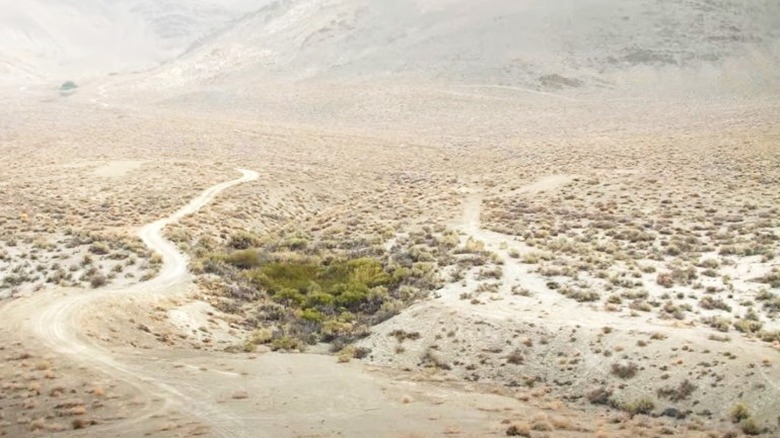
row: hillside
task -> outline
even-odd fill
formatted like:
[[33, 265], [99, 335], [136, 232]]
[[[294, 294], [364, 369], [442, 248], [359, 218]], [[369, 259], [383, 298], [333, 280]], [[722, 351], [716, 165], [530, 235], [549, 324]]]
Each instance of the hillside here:
[[5, 2], [0, 5], [0, 78], [34, 81], [75, 77], [93, 76], [151, 68], [181, 53], [196, 40], [224, 26], [232, 20], [263, 4], [246, 0], [217, 1], [205, 0], [183, 2], [171, 1], [132, 0], [120, 2], [105, 0], [73, 1], [32, 0], [23, 2]]
[[226, 81], [287, 80], [297, 81], [309, 79], [364, 81], [380, 78], [418, 78], [476, 84], [522, 85], [554, 90], [585, 87], [608, 87], [623, 83], [678, 80], [722, 80], [751, 84], [778, 80], [771, 66], [780, 52], [780, 3], [769, 1], [710, 0], [706, 1], [590, 0], [566, 2], [491, 0], [477, 2], [462, 0], [407, 0], [395, 3], [376, 0], [282, 0], [271, 4], [197, 46], [157, 74], [167, 85]]

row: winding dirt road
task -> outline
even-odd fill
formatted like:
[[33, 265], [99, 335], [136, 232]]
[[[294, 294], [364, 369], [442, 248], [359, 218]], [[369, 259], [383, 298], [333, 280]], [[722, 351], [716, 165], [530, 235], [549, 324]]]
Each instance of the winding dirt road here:
[[[166, 226], [202, 208], [223, 190], [258, 178], [256, 172], [241, 170], [243, 177], [211, 187], [171, 216], [142, 227], [138, 234], [145, 244], [163, 257], [163, 268], [154, 280], [128, 287], [114, 287], [92, 290], [52, 290], [0, 304], [0, 317], [21, 341], [39, 344], [44, 351], [66, 357], [79, 368], [108, 377], [140, 400], [121, 406], [115, 419], [70, 434], [74, 436], [166, 437], [181, 436], [246, 437], [358, 437], [441, 436], [456, 432], [466, 436], [503, 435], [506, 418], [526, 418], [533, 415], [528, 406], [513, 398], [481, 392], [454, 382], [433, 382], [424, 376], [370, 367], [362, 363], [339, 364], [330, 356], [311, 354], [240, 354], [172, 348], [162, 345], [138, 348], [91, 337], [94, 333], [112, 329], [120, 336], [134, 327], [112, 327], [112, 321], [127, 321], [133, 314], [123, 307], [141, 303], [141, 309], [152, 308], [156, 299], [185, 295], [191, 286], [186, 257], [161, 234]], [[529, 250], [507, 236], [482, 229], [480, 221], [482, 194], [474, 193], [466, 199], [461, 227], [470, 237], [483, 241], [504, 260], [504, 282], [508, 285], [518, 281], [525, 284], [534, 276], [508, 256], [508, 249]], [[441, 298], [420, 304], [429, 309], [442, 307], [449, 313], [462, 307], [467, 314], [496, 318], [513, 318], [527, 302], [516, 302], [507, 287], [501, 290], [505, 300], [495, 305], [477, 307], [455, 298], [463, 285], [453, 285], [457, 290], [442, 289]], [[551, 293], [541, 301], [559, 310], [569, 307], [578, 314], [577, 323], [591, 313], [582, 306], [570, 303]], [[570, 180], [568, 176], [555, 176], [521, 189], [531, 193], [564, 185]], [[701, 333], [652, 324], [654, 329], [666, 331], [672, 336], [698, 338]], [[620, 326], [623, 318], [594, 311], [599, 323]], [[754, 345], [744, 344], [737, 348], [749, 359], [767, 350]], [[777, 376], [774, 370], [760, 371], [768, 382]], [[397, 318], [405, 325], [403, 314]]]
[[194, 400], [169, 384], [149, 376], [142, 367], [134, 366], [117, 359], [113, 353], [98, 345], [81, 331], [85, 310], [94, 302], [109, 297], [113, 299], [131, 295], [155, 294], [159, 295], [174, 294], [182, 290], [176, 286], [186, 284], [189, 280], [186, 257], [170, 242], [163, 237], [162, 232], [166, 226], [196, 212], [211, 201], [221, 192], [231, 187], [258, 179], [258, 173], [248, 170], [240, 170], [242, 177], [234, 180], [218, 184], [206, 190], [188, 204], [168, 217], [146, 225], [139, 229], [138, 235], [149, 248], [162, 256], [163, 263], [161, 271], [154, 279], [128, 287], [109, 287], [86, 292], [61, 294], [54, 299], [43, 294], [15, 302], [0, 309], [0, 314], [5, 320], [18, 321], [17, 326], [31, 333], [49, 350], [68, 357], [88, 367], [122, 381], [154, 400], [135, 412], [132, 419], [111, 425], [110, 429], [128, 431], [133, 424], [139, 423], [175, 404], [179, 407], [187, 407], [188, 413], [200, 418], [213, 418], [212, 424], [220, 434], [233, 436], [237, 432], [224, 425], [231, 423], [231, 418], [218, 417], [213, 410], [205, 408], [199, 400]]
[[211, 187], [171, 216], [142, 227], [138, 234], [148, 246], [163, 256], [163, 268], [154, 280], [128, 287], [114, 287], [92, 290], [50, 290], [0, 304], [0, 317], [21, 342], [68, 359], [77, 366], [72, 372], [80, 375], [80, 369], [106, 376], [134, 394], [136, 400], [120, 407], [117, 417], [102, 424], [70, 432], [71, 436], [169, 437], [178, 436], [251, 437], [359, 437], [440, 436], [457, 431], [469, 436], [503, 433], [505, 416], [528, 416], [527, 407], [513, 398], [478, 392], [457, 384], [424, 381], [420, 376], [373, 368], [357, 362], [342, 364], [330, 356], [313, 354], [241, 354], [172, 348], [163, 345], [140, 348], [120, 345], [109, 340], [102, 344], [87, 334], [107, 332], [126, 337], [125, 330], [136, 331], [133, 327], [113, 327], [113, 322], [128, 321], [132, 314], [125, 307], [140, 304], [141, 309], [152, 308], [156, 299], [185, 295], [191, 285], [185, 256], [161, 235], [165, 226], [197, 211], [222, 191], [257, 178], [257, 172], [242, 170], [243, 177]]

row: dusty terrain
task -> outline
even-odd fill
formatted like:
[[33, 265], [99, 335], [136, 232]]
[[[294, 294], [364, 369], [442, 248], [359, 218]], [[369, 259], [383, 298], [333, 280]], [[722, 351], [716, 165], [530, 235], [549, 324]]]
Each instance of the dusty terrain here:
[[[63, 93], [57, 71], [0, 80], [0, 391], [0, 436], [422, 437], [441, 436], [612, 437], [779, 435], [780, 431], [780, 120], [777, 5], [723, 0], [671, 2], [589, 0], [567, 10], [536, 2], [489, 1], [479, 10], [464, 0], [416, 0], [392, 6], [371, 0], [292, 0], [279, 2], [238, 19], [249, 7], [239, 0], [216, 10], [201, 1], [185, 9], [172, 3], [133, 2], [132, 20], [153, 23], [141, 43], [182, 54], [146, 71], [106, 76], [103, 69], [76, 78], [79, 87]], [[0, 44], [0, 67], [13, 64]], [[92, 10], [85, 2], [72, 18]]]
[[[389, 436], [459, 434], [465, 436], [502, 435], [512, 424], [537, 436], [652, 435], [664, 432], [681, 435], [734, 430], [728, 411], [742, 401], [764, 429], [776, 428], [777, 394], [776, 286], [758, 280], [776, 269], [777, 238], [763, 239], [759, 253], [723, 253], [720, 246], [759, 244], [752, 235], [776, 236], [777, 130], [770, 122], [778, 107], [739, 105], [705, 131], [677, 119], [635, 124], [610, 138], [600, 133], [561, 141], [557, 132], [540, 138], [538, 124], [524, 129], [528, 135], [470, 143], [465, 133], [458, 148], [420, 131], [416, 143], [406, 143], [411, 133], [375, 136], [308, 125], [279, 128], [236, 117], [203, 124], [180, 115], [144, 117], [125, 107], [108, 114], [86, 97], [58, 104], [81, 115], [83, 126], [58, 131], [60, 144], [72, 142], [80, 166], [61, 156], [39, 164], [35, 151], [16, 154], [6, 182], [6, 235], [22, 230], [33, 239], [57, 239], [59, 219], [36, 181], [53, 181], [48, 188], [72, 217], [72, 228], [117, 233], [141, 254], [159, 254], [156, 279], [134, 286], [131, 278], [104, 286], [60, 289], [51, 284], [35, 292], [22, 286], [2, 307], [10, 341], [4, 351], [3, 431], [10, 436], [87, 426], [84, 433], [249, 436], [262, 429], [269, 436], [360, 435], [381, 430]], [[429, 297], [374, 328], [356, 345], [370, 350], [363, 360], [340, 364], [327, 347], [309, 346], [315, 354], [271, 353], [261, 344], [248, 354], [244, 345], [256, 330], [242, 310], [227, 305], [211, 279], [191, 287], [180, 255], [161, 249], [165, 242], [135, 230], [177, 210], [208, 185], [234, 179], [238, 166], [256, 171], [258, 179], [226, 188], [194, 215], [178, 216], [164, 232], [192, 257], [205, 236], [222, 242], [237, 231], [272, 236], [298, 235], [315, 242], [343, 242], [348, 253], [366, 245], [388, 254], [434, 254], [437, 276]], [[582, 239], [570, 221], [592, 220], [575, 216], [611, 203], [634, 220], [654, 220], [658, 203], [665, 198], [678, 223], [671, 234], [657, 233], [658, 241], [706, 236], [694, 202], [685, 203], [687, 193], [701, 193], [723, 216], [742, 213], [731, 241], [702, 241], [701, 258], [718, 260], [715, 277], [702, 274], [699, 258], [663, 251], [654, 259], [649, 248], [625, 248], [624, 238], [609, 233]], [[163, 126], [176, 126], [180, 136], [202, 145], [181, 162], [172, 148], [152, 153], [150, 146], [168, 139]], [[760, 329], [711, 328], [705, 318], [721, 316], [738, 323], [751, 308], [761, 323]], [[658, 275], [679, 265], [697, 269], [694, 281], [659, 286]], [[625, 404], [648, 397], [654, 402], [650, 413], [684, 417], [627, 416]], [[455, 238], [452, 250], [419, 245], [426, 229]], [[43, 143], [42, 134], [16, 125], [10, 138], [13, 145]], [[116, 114], [124, 114], [114, 133], [77, 141]], [[684, 398], [672, 400], [658, 390], [674, 389], [687, 379], [696, 389]], [[699, 302], [707, 296], [723, 300], [732, 311], [705, 309]], [[706, 178], [712, 167], [694, 161], [702, 155], [719, 161], [718, 178]], [[630, 225], [618, 213], [598, 219], [615, 221], [613, 228], [583, 227], [596, 232]], [[555, 236], [593, 249], [561, 250]], [[637, 374], [624, 380], [612, 370], [633, 365]], [[587, 123], [581, 109], [570, 107], [579, 128]], [[596, 405], [588, 401], [598, 389], [610, 395]], [[728, 196], [742, 186], [750, 199]], [[66, 247], [60, 251], [73, 259], [84, 256]], [[642, 178], [667, 179], [665, 185], [645, 183]], [[427, 108], [429, 121], [446, 118]], [[661, 140], [650, 134], [655, 128], [668, 133]], [[31, 257], [54, 257], [57, 248]], [[79, 195], [93, 191], [108, 198]], [[595, 298], [576, 299], [594, 290]], [[709, 189], [696, 192], [695, 181]], [[110, 256], [101, 267], [110, 272]], [[51, 122], [67, 126], [66, 117]], [[672, 147], [681, 155], [669, 159]]]

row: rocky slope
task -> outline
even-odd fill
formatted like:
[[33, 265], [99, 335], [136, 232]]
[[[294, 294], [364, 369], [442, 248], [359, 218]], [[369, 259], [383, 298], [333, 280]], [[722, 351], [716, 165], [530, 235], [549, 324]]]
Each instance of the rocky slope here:
[[763, 85], [768, 80], [777, 80], [771, 68], [777, 60], [780, 37], [780, 3], [765, 1], [708, 0], [704, 1], [593, 0], [562, 2], [491, 0], [477, 2], [464, 0], [408, 0], [390, 3], [379, 0], [282, 0], [273, 3], [198, 45], [156, 76], [167, 85], [237, 80], [244, 84], [259, 79], [285, 79], [372, 80], [378, 78], [419, 78], [467, 83], [533, 87], [546, 90], [610, 87], [641, 82], [663, 81], [665, 85], [686, 79], [732, 81]]

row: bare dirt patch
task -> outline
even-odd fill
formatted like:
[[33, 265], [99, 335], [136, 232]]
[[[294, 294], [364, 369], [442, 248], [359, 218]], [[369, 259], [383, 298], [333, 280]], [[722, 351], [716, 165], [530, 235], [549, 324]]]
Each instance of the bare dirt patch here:
[[142, 161], [112, 161], [94, 170], [94, 175], [99, 177], [114, 178], [119, 178], [141, 167], [143, 163]]

